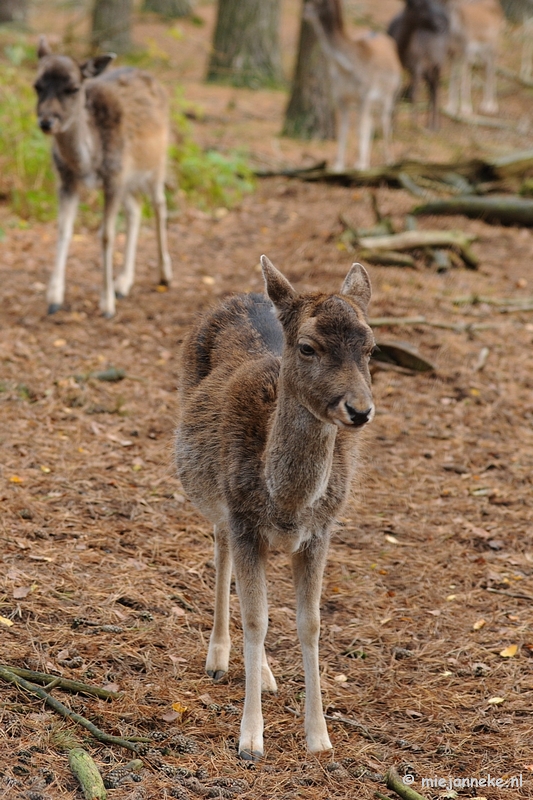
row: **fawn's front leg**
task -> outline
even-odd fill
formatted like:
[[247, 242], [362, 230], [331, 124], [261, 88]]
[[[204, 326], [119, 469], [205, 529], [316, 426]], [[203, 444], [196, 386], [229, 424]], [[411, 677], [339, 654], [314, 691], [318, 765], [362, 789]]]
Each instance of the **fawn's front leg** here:
[[48, 313], [52, 314], [58, 311], [64, 303], [66, 262], [70, 243], [72, 237], [74, 221], [76, 216], [78, 205], [78, 194], [76, 189], [67, 189], [61, 187], [59, 193], [58, 238], [57, 251], [55, 265], [49, 283], [47, 293]]
[[320, 681], [318, 645], [320, 630], [320, 601], [323, 573], [325, 565], [329, 540], [329, 534], [325, 531], [322, 537], [313, 539], [292, 557], [293, 577], [296, 591], [297, 613], [297, 628], [302, 651], [305, 677], [305, 730], [308, 748], [312, 752], [322, 752], [332, 748], [323, 712]]
[[115, 313], [115, 291], [113, 281], [113, 255], [115, 236], [116, 221], [121, 202], [121, 198], [116, 187], [111, 183], [104, 187], [104, 214], [102, 234], [103, 260], [103, 288], [100, 305], [101, 311], [106, 318], [112, 318]]
[[215, 591], [214, 622], [211, 634], [205, 668], [208, 675], [215, 680], [220, 680], [228, 670], [230, 649], [229, 616], [229, 604], [232, 564], [227, 529], [221, 526], [215, 526], [214, 532], [215, 548]]
[[268, 612], [265, 567], [266, 554], [264, 545], [255, 539], [252, 532], [249, 539], [245, 539], [246, 534], [241, 536], [233, 553], [236, 580], [240, 603], [244, 637], [245, 689], [245, 698], [239, 745], [239, 754], [242, 759], [255, 761], [263, 756], [263, 720], [261, 704], [262, 678], [264, 667], [264, 643], [268, 625]]

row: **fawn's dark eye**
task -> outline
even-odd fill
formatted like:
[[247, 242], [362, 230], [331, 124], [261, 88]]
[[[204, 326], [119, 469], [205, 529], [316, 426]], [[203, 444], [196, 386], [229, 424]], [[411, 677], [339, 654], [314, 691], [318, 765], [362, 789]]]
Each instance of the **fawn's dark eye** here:
[[79, 92], [79, 87], [67, 87], [64, 91], [65, 94], [68, 95], [73, 95]]
[[299, 349], [300, 353], [304, 356], [311, 356], [315, 355], [315, 349], [310, 345], [306, 343], [303, 343], [299, 344]]

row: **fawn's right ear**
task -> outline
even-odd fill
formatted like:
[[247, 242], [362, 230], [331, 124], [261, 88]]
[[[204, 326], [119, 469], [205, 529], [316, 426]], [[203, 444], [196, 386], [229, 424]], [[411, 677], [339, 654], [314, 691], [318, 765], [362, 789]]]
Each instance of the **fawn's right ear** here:
[[364, 266], [358, 263], [353, 263], [343, 283], [341, 290], [341, 294], [352, 296], [362, 305], [365, 311], [371, 298], [371, 285], [368, 273]]
[[37, 52], [38, 58], [40, 59], [46, 56], [51, 55], [52, 52], [46, 37], [43, 34], [39, 39], [38, 47]]
[[283, 310], [297, 295], [297, 293], [290, 283], [265, 255], [262, 255], [260, 260], [267, 294], [270, 299], [279, 311]]
[[104, 55], [100, 55], [89, 59], [80, 65], [80, 70], [83, 78], [89, 78], [96, 77], [104, 71], [112, 60], [116, 58], [116, 54], [112, 53], [109, 53]]

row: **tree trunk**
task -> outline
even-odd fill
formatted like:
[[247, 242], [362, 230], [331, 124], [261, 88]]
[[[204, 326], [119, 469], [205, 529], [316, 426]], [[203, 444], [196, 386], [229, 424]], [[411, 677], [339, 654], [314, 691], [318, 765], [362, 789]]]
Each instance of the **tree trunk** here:
[[213, 47], [208, 69], [207, 80], [225, 82], [237, 86], [247, 86], [251, 88], [268, 85], [279, 84], [282, 78], [279, 41], [280, 0], [219, 0], [216, 26], [213, 41]]
[[532, 0], [500, 0], [503, 11], [507, 19], [514, 23], [523, 23], [525, 19], [530, 19], [533, 15], [533, 4]]
[[334, 108], [332, 102], [328, 66], [313, 29], [309, 22], [302, 18], [297, 60], [290, 99], [286, 111], [282, 135], [303, 139], [335, 139], [336, 125]]
[[167, 18], [176, 18], [189, 16], [192, 11], [192, 0], [144, 0], [143, 7], [143, 11], [154, 12]]
[[21, 23], [25, 23], [27, 14], [27, 0], [0, 0], [0, 24], [12, 22]]
[[95, 0], [92, 13], [92, 33], [91, 37], [92, 45], [95, 50], [110, 50], [120, 54], [132, 49], [131, 32], [132, 0]]

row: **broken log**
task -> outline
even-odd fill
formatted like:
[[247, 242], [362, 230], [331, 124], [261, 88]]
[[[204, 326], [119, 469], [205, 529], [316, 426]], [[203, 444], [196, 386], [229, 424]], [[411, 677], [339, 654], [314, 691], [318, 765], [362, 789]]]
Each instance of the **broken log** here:
[[499, 196], [482, 197], [475, 195], [465, 195], [444, 200], [436, 200], [414, 208], [412, 213], [416, 215], [463, 215], [471, 218], [482, 219], [488, 222], [506, 225], [516, 225], [526, 227], [533, 227], [533, 200], [520, 197], [499, 195]]
[[[368, 237], [363, 237], [358, 240], [358, 245], [369, 252], [384, 251], [400, 251], [431, 247], [449, 247], [457, 250], [468, 267], [476, 269], [478, 265], [478, 260], [469, 247], [476, 237], [460, 231], [434, 230], [411, 230], [386, 236]], [[428, 206], [422, 206], [418, 208], [425, 208]]]

